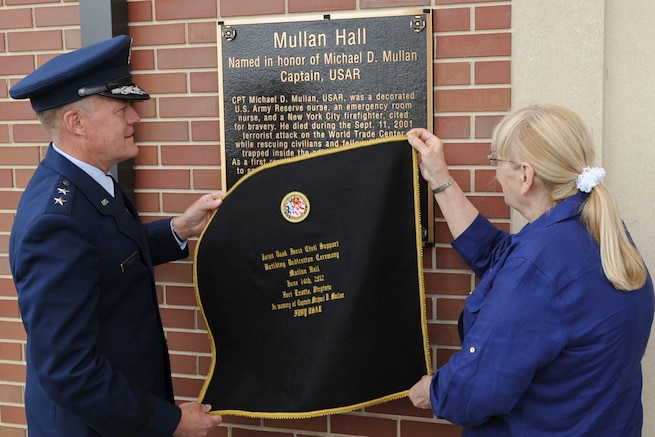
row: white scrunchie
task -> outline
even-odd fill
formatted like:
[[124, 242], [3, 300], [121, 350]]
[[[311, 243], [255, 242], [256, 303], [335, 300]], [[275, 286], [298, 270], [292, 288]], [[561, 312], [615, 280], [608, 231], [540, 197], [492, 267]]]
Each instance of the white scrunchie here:
[[585, 167], [582, 173], [577, 177], [576, 182], [576, 187], [581, 191], [586, 193], [590, 193], [592, 189], [596, 186], [602, 181], [605, 176], [605, 170], [601, 167]]

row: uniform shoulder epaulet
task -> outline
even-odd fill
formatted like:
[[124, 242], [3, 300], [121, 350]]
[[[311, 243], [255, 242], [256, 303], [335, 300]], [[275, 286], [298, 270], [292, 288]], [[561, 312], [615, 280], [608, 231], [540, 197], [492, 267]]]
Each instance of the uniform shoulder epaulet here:
[[54, 213], [67, 214], [71, 211], [73, 197], [75, 192], [75, 187], [70, 181], [64, 178], [65, 179], [60, 179], [53, 189], [51, 197], [49, 196], [46, 212]]

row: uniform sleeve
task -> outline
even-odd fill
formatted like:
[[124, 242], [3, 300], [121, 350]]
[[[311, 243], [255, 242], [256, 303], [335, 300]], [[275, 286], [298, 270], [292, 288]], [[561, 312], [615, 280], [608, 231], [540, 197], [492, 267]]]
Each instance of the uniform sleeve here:
[[434, 413], [455, 423], [466, 426], [479, 426], [493, 416], [508, 413], [528, 389], [536, 372], [556, 358], [566, 343], [568, 337], [565, 308], [559, 297], [555, 286], [529, 260], [519, 259], [507, 259], [501, 271], [482, 280], [479, 286], [467, 300], [464, 316], [475, 321], [463, 321], [469, 325], [460, 351], [454, 354], [448, 362], [435, 373], [431, 387], [431, 400]]
[[101, 275], [100, 255], [101, 245], [84, 237], [85, 224], [65, 215], [50, 214], [36, 221], [18, 247], [14, 271], [19, 291], [19, 303], [28, 338], [28, 359], [39, 383], [55, 402], [74, 414], [103, 435], [156, 436], [172, 435], [182, 415], [179, 408], [163, 399], [151, 395], [128, 381], [122, 373], [113, 368], [109, 361], [97, 351], [101, 320], [98, 310], [100, 289], [98, 285]]
[[181, 249], [175, 237], [172, 232], [170, 225], [170, 218], [166, 218], [151, 222], [145, 225], [144, 229], [149, 247], [153, 265], [159, 265], [164, 263], [181, 259], [188, 257], [189, 253], [188, 244]]

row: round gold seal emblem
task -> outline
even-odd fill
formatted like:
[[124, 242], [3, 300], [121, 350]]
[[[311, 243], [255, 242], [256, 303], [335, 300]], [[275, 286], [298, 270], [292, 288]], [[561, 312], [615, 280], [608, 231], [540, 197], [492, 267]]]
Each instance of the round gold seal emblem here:
[[300, 192], [294, 191], [283, 196], [280, 207], [282, 215], [288, 222], [297, 223], [303, 221], [309, 215], [310, 209], [310, 204], [307, 196]]

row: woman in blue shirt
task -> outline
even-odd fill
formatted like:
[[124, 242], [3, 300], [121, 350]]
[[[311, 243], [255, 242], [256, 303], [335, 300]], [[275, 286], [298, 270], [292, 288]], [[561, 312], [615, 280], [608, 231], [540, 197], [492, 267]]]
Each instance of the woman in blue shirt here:
[[640, 436], [643, 419], [641, 400], [642, 377], [641, 364], [653, 320], [654, 302], [652, 281], [641, 257], [622, 222], [612, 195], [602, 181], [605, 171], [594, 165], [595, 157], [591, 135], [581, 119], [571, 111], [557, 106], [532, 106], [514, 112], [501, 121], [494, 132], [489, 163], [496, 167], [496, 176], [502, 188], [506, 203], [524, 216], [529, 223], [518, 233], [511, 235], [497, 229], [481, 215], [449, 175], [441, 140], [423, 128], [408, 132], [409, 143], [418, 151], [421, 173], [431, 186], [454, 239], [453, 246], [481, 280], [466, 302], [459, 324], [462, 349], [431, 376], [424, 376], [408, 393], [416, 408], [432, 408], [435, 415], [464, 426], [464, 436]]

